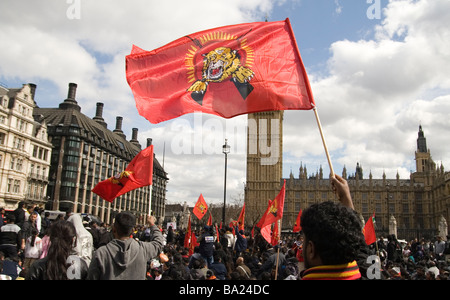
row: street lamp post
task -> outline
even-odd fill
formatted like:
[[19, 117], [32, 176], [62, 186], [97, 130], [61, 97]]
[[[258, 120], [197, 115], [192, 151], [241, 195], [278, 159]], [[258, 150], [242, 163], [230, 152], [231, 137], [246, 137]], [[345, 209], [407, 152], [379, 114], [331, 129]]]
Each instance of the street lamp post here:
[[226, 203], [226, 189], [227, 171], [227, 156], [230, 152], [230, 147], [227, 143], [227, 139], [225, 139], [225, 144], [223, 145], [222, 150], [223, 154], [225, 154], [225, 165], [224, 184], [224, 201], [222, 215], [222, 221], [225, 226], [225, 221]]

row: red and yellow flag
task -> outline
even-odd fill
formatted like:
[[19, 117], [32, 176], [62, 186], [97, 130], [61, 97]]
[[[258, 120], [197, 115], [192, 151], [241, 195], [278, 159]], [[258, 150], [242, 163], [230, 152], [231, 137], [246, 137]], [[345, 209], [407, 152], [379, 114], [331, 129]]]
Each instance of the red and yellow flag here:
[[300, 210], [297, 216], [295, 224], [293, 229], [293, 233], [297, 233], [301, 231], [302, 227], [301, 226], [301, 220], [302, 210]]
[[237, 221], [238, 222], [238, 226], [239, 230], [245, 230], [245, 202], [243, 206], [243, 207], [240, 213], [239, 217]]
[[204, 198], [202, 194], [201, 193], [194, 207], [193, 212], [197, 217], [198, 219], [202, 219], [203, 217], [206, 213], [208, 209], [208, 207]]
[[271, 22], [260, 22], [232, 25], [207, 30], [187, 35], [155, 50], [146, 51], [134, 46], [130, 55], [126, 56], [126, 79], [134, 95], [139, 114], [152, 123], [157, 123], [172, 119], [188, 113], [201, 112], [229, 118], [246, 113], [277, 110], [312, 110], [315, 105], [311, 89], [289, 19], [283, 21]]
[[137, 154], [122, 173], [120, 173], [99, 183], [91, 190], [105, 200], [111, 202], [116, 198], [132, 190], [145, 186], [152, 185], [153, 171], [153, 144]]
[[376, 236], [374, 222], [375, 224], [375, 214], [373, 214], [368, 220], [365, 225], [363, 229], [363, 233], [365, 238], [365, 241], [367, 245], [370, 245], [376, 242]]
[[282, 188], [279, 193], [274, 200], [269, 202], [269, 205], [265, 213], [257, 225], [258, 227], [263, 228], [268, 225], [274, 223], [282, 218], [283, 214], [285, 197], [285, 190], [286, 180], [284, 180], [284, 183]]

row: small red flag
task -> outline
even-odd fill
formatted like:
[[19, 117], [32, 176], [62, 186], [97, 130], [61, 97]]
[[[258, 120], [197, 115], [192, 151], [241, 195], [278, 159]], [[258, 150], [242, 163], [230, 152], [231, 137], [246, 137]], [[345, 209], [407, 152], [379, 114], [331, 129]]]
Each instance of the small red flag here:
[[95, 193], [108, 202], [112, 202], [117, 197], [137, 188], [152, 185], [153, 165], [153, 144], [137, 154], [129, 164], [125, 170], [125, 171], [98, 183], [91, 191]]
[[201, 193], [197, 201], [193, 210], [193, 212], [197, 217], [198, 219], [202, 219], [203, 217], [206, 213], [208, 209], [208, 207], [204, 199], [202, 194]]
[[207, 226], [212, 226], [213, 225], [212, 220], [212, 216], [210, 212], [210, 214], [207, 222]]
[[229, 118], [239, 115], [256, 112], [278, 110], [312, 110], [315, 105], [309, 81], [298, 49], [289, 19], [283, 21], [271, 22], [258, 22], [225, 26], [190, 34], [152, 51], [146, 51], [134, 46], [130, 55], [126, 56], [126, 79], [134, 95], [139, 114], [152, 123], [157, 123], [172, 119], [188, 113], [199, 112], [207, 113]]
[[217, 224], [217, 222], [215, 226], [216, 231], [217, 241], [218, 243], [220, 240], [220, 236], [219, 238], [220, 234], [219, 229], [218, 230]]
[[194, 252], [194, 248], [197, 246], [199, 246], [199, 243], [197, 241], [197, 237], [196, 239], [195, 233], [196, 232], [192, 231], [191, 236], [189, 247], [189, 256], [191, 256]]
[[370, 217], [366, 223], [363, 229], [363, 232], [365, 239], [367, 245], [370, 245], [376, 242], [376, 235], [375, 231], [374, 222], [375, 214], [372, 214], [374, 215]]
[[272, 240], [272, 228], [271, 230], [272, 224], [270, 224], [263, 227], [262, 227], [260, 231], [262, 236], [263, 236], [266, 241], [271, 244]]
[[302, 210], [300, 210], [297, 217], [293, 230], [293, 234], [294, 233], [300, 232], [302, 228], [301, 227], [301, 220]]
[[184, 248], [189, 248], [189, 244], [191, 236], [191, 219], [189, 214], [188, 226], [187, 230], [185, 234], [184, 244]]
[[271, 243], [272, 246], [276, 246], [278, 243], [280, 238], [279, 223], [278, 221], [274, 223], [274, 227], [272, 232]]
[[245, 230], [245, 223], [244, 225], [245, 217], [245, 202], [241, 211], [237, 222], [238, 222], [239, 231], [240, 230]]
[[274, 223], [282, 218], [283, 214], [285, 197], [285, 188], [286, 180], [284, 180], [284, 183], [282, 188], [279, 193], [273, 201], [271, 201], [267, 209], [265, 214], [258, 224], [261, 224], [260, 228], [262, 228], [270, 224]]

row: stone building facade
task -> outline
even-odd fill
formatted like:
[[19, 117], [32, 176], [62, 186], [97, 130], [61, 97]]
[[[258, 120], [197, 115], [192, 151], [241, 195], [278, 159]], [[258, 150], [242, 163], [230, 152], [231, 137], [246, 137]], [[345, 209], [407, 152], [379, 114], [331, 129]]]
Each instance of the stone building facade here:
[[36, 85], [30, 83], [18, 88], [10, 89], [0, 86], [0, 207], [10, 210], [17, 208], [17, 202], [26, 201], [32, 202], [43, 207], [47, 199], [47, 188], [52, 146], [48, 139], [46, 122], [39, 116], [35, 116], [33, 112], [37, 105], [34, 100]]

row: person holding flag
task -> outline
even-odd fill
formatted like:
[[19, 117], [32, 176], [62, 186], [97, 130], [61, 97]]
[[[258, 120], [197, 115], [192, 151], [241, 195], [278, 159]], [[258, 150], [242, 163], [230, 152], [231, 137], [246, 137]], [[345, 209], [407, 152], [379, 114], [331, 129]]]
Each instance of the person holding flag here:
[[248, 243], [246, 236], [244, 234], [244, 230], [240, 229], [239, 228], [237, 224], [235, 227], [236, 238], [234, 250], [235, 252], [235, 259], [236, 259], [247, 249]]
[[366, 246], [361, 223], [358, 215], [353, 209], [353, 204], [347, 181], [338, 175], [331, 178], [333, 189], [338, 195], [340, 203], [329, 201], [311, 205], [310, 207], [303, 211], [301, 218], [301, 225], [305, 238], [303, 246], [303, 252], [305, 267], [307, 269], [302, 272], [301, 276], [303, 280], [353, 280], [361, 278], [361, 274], [356, 260], [360, 252], [361, 247]]

